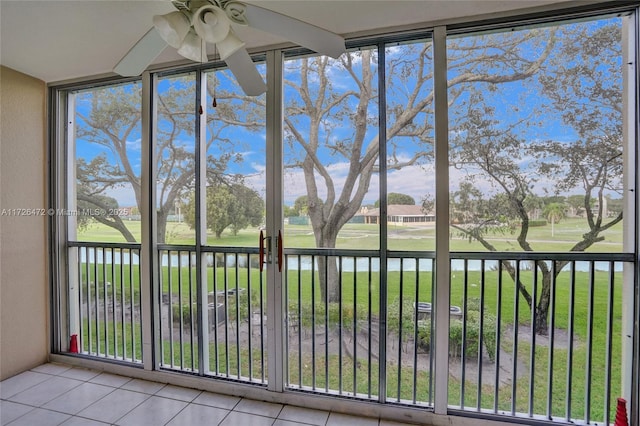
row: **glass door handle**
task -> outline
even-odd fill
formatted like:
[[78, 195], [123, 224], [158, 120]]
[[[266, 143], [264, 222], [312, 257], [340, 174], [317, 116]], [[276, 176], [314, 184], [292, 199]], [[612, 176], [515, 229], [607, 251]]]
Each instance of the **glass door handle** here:
[[282, 272], [283, 254], [283, 250], [282, 237], [281, 230], [279, 230], [278, 235], [278, 242], [277, 240], [278, 248], [278, 262], [279, 272]]
[[259, 237], [259, 268], [260, 272], [263, 272], [265, 260], [264, 257], [265, 251], [264, 244], [265, 236], [264, 238], [264, 233], [261, 229]]

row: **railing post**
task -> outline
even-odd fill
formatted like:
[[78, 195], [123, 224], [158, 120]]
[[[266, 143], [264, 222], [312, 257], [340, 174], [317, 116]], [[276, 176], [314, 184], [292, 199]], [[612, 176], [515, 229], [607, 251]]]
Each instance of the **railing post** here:
[[435, 113], [435, 143], [436, 227], [435, 294], [435, 368], [433, 372], [434, 378], [434, 413], [439, 414], [446, 414], [448, 405], [449, 345], [450, 268], [449, 241], [449, 177], [448, 138], [448, 102], [446, 27], [440, 26], [434, 28], [433, 38], [434, 50], [434, 91]]

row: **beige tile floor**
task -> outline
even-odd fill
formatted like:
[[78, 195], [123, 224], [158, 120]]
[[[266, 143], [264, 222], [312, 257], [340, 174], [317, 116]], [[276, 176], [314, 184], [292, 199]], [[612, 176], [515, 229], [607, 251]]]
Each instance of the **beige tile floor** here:
[[48, 363], [0, 382], [0, 424], [15, 426], [25, 425], [34, 426], [63, 425], [67, 426], [118, 425], [128, 426], [195, 425], [282, 426], [309, 425], [331, 426], [335, 425], [356, 426], [400, 426], [404, 424], [370, 418], [264, 402], [212, 393], [125, 377], [58, 364]]

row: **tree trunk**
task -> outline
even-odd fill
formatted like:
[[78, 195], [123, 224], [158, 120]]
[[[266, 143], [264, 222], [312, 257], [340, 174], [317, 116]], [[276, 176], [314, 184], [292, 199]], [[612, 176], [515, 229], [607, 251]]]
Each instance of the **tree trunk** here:
[[534, 327], [536, 334], [543, 335], [548, 335], [548, 317], [551, 298], [551, 286], [552, 280], [555, 280], [554, 271], [555, 270], [557, 275], [562, 269], [562, 265], [557, 262], [555, 268], [549, 269], [545, 264], [540, 264], [540, 262], [536, 262], [536, 267], [540, 269], [541, 279], [541, 284], [540, 295], [535, 307], [535, 313], [534, 318], [535, 322]]
[[339, 279], [337, 264], [337, 258], [333, 257], [319, 257], [318, 261], [320, 288], [322, 301], [327, 301], [330, 303], [339, 302], [340, 298]]
[[157, 212], [157, 219], [156, 223], [157, 229], [157, 243], [162, 244], [166, 241], [166, 234], [167, 220], [168, 212], [163, 209], [159, 209]]
[[536, 334], [544, 336], [548, 335], [548, 304], [546, 307], [540, 306], [536, 307], [535, 318], [535, 323], [534, 330]]

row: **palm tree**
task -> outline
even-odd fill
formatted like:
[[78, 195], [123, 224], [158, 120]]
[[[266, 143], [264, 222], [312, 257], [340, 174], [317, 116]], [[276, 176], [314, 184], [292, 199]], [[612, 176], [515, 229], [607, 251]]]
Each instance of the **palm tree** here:
[[551, 236], [554, 237], [554, 225], [566, 216], [566, 206], [561, 203], [550, 203], [545, 207], [544, 212], [545, 217], [551, 222]]

